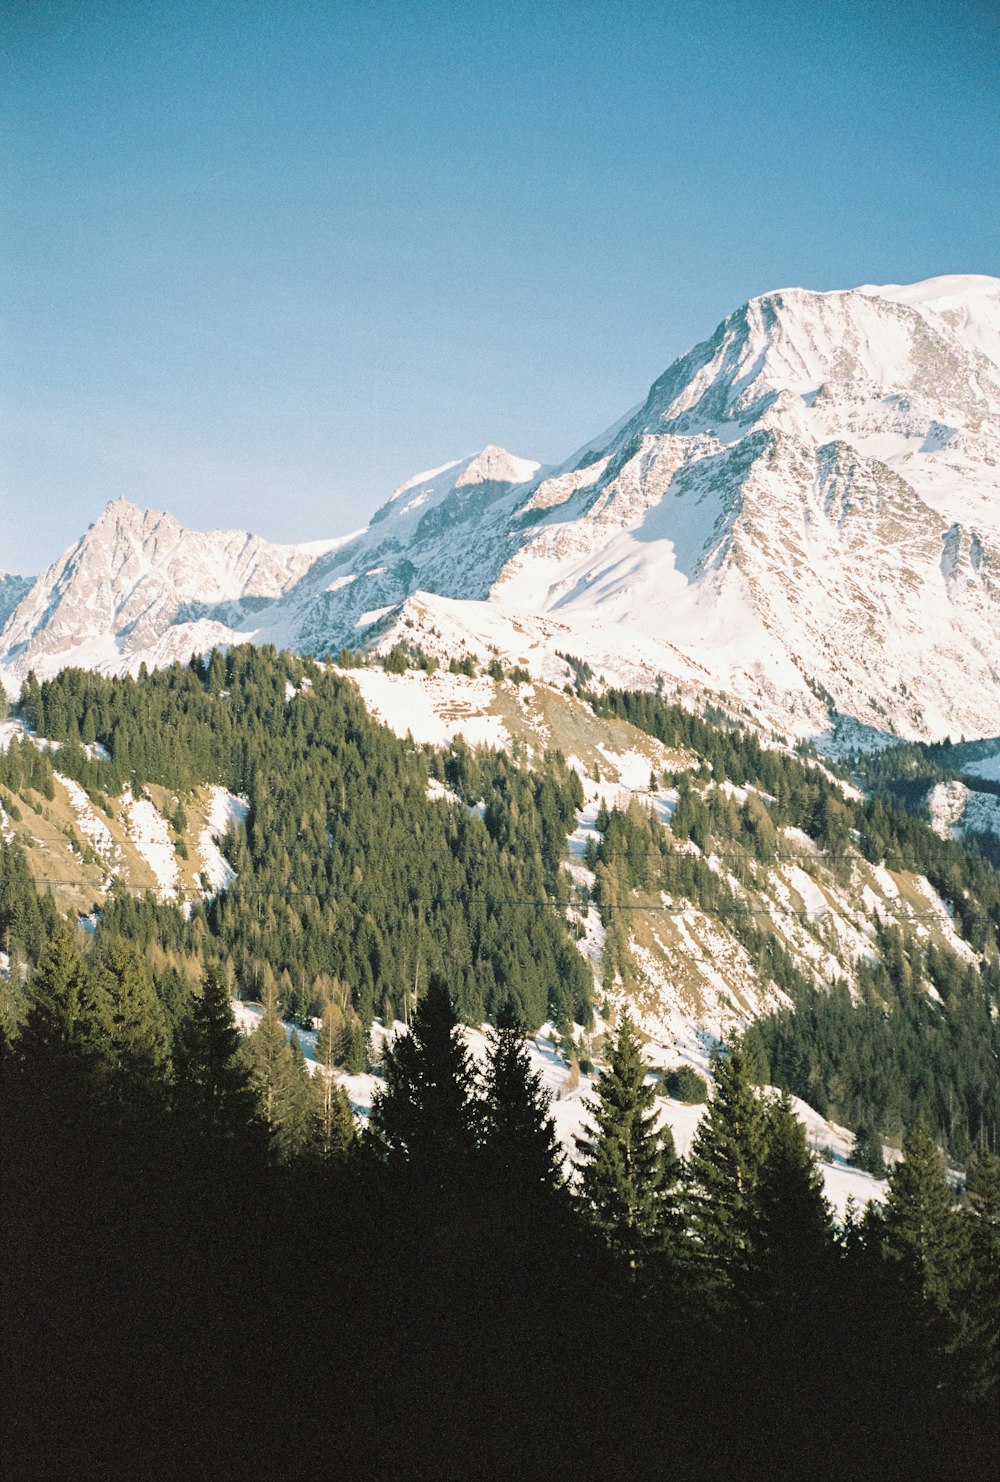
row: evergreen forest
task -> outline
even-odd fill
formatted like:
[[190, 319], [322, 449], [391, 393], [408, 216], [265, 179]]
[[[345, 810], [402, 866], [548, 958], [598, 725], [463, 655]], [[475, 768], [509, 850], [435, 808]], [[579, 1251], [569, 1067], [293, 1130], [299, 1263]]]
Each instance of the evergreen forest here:
[[[594, 1020], [592, 975], [575, 942], [573, 882], [561, 866], [582, 798], [580, 779], [556, 749], [525, 756], [401, 741], [371, 719], [349, 681], [316, 662], [242, 647], [131, 680], [72, 670], [23, 690], [20, 713], [58, 752], [16, 739], [0, 758], [0, 801], [7, 812], [54, 789], [54, 761], [94, 802], [164, 786], [182, 811], [195, 788], [214, 782], [247, 799], [247, 823], [224, 841], [235, 881], [190, 911], [113, 886], [90, 934], [64, 918], [15, 839], [0, 838], [0, 938], [7, 963], [0, 1020], [2, 1475], [12, 1479], [553, 1478], [976, 1478], [994, 1475], [1000, 1402], [1000, 1045], [997, 1028], [1000, 883], [988, 850], [939, 838], [887, 785], [854, 796], [810, 756], [769, 749], [731, 723], [694, 717], [656, 696], [610, 691], [588, 701], [699, 760], [675, 779], [679, 796], [669, 832], [638, 808], [602, 810], [590, 856], [609, 972], [629, 988], [622, 902], [663, 889], [721, 914], [788, 1001], [716, 1052], [712, 1092], [686, 1158], [660, 1123], [640, 1032], [625, 1007], [613, 1015], [583, 1134], [568, 1165], [524, 1038], [550, 1019], [561, 1033]], [[924, 872], [947, 901], [970, 951], [962, 960], [882, 923], [858, 994], [812, 981], [705, 860], [714, 840], [739, 849], [749, 879], [779, 848], [782, 827], [801, 829], [838, 866], [853, 850]], [[896, 1139], [886, 1201], [835, 1221], [789, 1092], [847, 1123], [872, 1162]], [[375, 1067], [382, 1080], [367, 1124], [353, 1116], [343, 1080]], [[461, 1026], [492, 1023], [485, 1064], [473, 1062]], [[315, 1073], [282, 1019], [316, 1030]], [[262, 1005], [253, 1034], [236, 1030], [233, 998]], [[728, 780], [757, 790], [741, 805], [710, 784]], [[374, 1021], [405, 1025], [393, 1039], [371, 1033]]]

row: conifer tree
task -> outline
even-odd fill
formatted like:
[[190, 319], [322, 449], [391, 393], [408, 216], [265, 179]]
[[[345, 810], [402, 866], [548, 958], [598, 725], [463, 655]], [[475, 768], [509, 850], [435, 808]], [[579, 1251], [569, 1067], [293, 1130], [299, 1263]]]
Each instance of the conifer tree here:
[[575, 1141], [582, 1158], [580, 1188], [586, 1211], [609, 1245], [634, 1273], [664, 1246], [670, 1227], [673, 1205], [669, 1196], [679, 1170], [670, 1129], [658, 1130], [653, 1087], [646, 1084], [647, 1070], [630, 1016], [624, 1012], [610, 1053], [607, 1070], [599, 1077], [594, 1098], [586, 1103], [595, 1131]]
[[768, 1150], [768, 1112], [757, 1093], [747, 1056], [738, 1045], [716, 1059], [714, 1090], [698, 1129], [687, 1164], [684, 1206], [693, 1241], [691, 1250], [702, 1286], [711, 1301], [725, 1306], [738, 1291], [745, 1291], [761, 1240], [758, 1190]]
[[335, 1076], [335, 1070], [342, 1019], [340, 1009], [331, 998], [326, 1003], [322, 1022], [316, 1037], [316, 1058], [319, 1066], [311, 1082], [311, 1106], [312, 1126], [310, 1148], [323, 1158], [338, 1158], [343, 1156], [354, 1140], [355, 1130], [349, 1103]]
[[226, 1138], [246, 1138], [257, 1116], [256, 1101], [245, 1060], [241, 1052], [241, 1039], [233, 1018], [228, 972], [217, 962], [206, 969], [201, 994], [195, 998], [188, 1016], [180, 1027], [175, 1055], [176, 1106], [193, 1131], [203, 1135], [210, 1133]]
[[29, 1006], [16, 1042], [17, 1059], [40, 1089], [47, 1088], [53, 1098], [92, 1092], [106, 1079], [112, 1027], [112, 1007], [104, 986], [89, 975], [71, 928], [59, 922], [29, 983]]
[[269, 984], [265, 992], [263, 1016], [249, 1038], [250, 1083], [257, 1094], [263, 1118], [270, 1132], [275, 1133], [279, 1122], [282, 1097], [291, 1072], [292, 1056], [285, 1029], [278, 1016], [278, 996], [275, 987]]
[[540, 1074], [532, 1070], [524, 1036], [524, 1026], [509, 1005], [490, 1034], [489, 1054], [485, 1070], [482, 1138], [490, 1185], [502, 1198], [519, 1206], [559, 1187], [563, 1180], [561, 1151], [550, 1110], [550, 1097], [542, 1088]]
[[392, 1161], [409, 1163], [429, 1187], [444, 1188], [468, 1171], [478, 1143], [479, 1109], [474, 1093], [474, 1070], [463, 1040], [446, 983], [437, 975], [431, 975], [426, 992], [417, 1004], [410, 1031], [385, 1048], [383, 1065], [387, 1085], [374, 1099], [369, 1126], [372, 1143], [378, 1153]]
[[964, 1229], [945, 1175], [945, 1162], [923, 1122], [919, 1120], [904, 1134], [902, 1159], [890, 1168], [888, 1196], [881, 1211], [870, 1206], [866, 1226], [881, 1261], [883, 1324], [893, 1335], [893, 1346], [901, 1353], [895, 1378], [904, 1383], [913, 1404], [923, 1412], [938, 1404], [942, 1392], [966, 1381], [969, 1357], [967, 1332], [963, 1322], [961, 1289], [966, 1276], [968, 1255], [963, 1242]]
[[871, 1125], [864, 1123], [857, 1127], [851, 1154], [851, 1160], [856, 1166], [879, 1178], [884, 1178], [886, 1172], [882, 1142], [876, 1131]]
[[336, 1035], [334, 1046], [334, 1062], [349, 1075], [360, 1075], [365, 1072], [366, 1060], [367, 1037], [361, 1022], [352, 1011], [344, 1018]]
[[169, 1067], [168, 1040], [164, 1013], [143, 960], [136, 948], [119, 937], [101, 941], [90, 974], [106, 994], [110, 1004], [109, 1049], [122, 1095], [127, 1101], [136, 1093], [150, 1097], [162, 1089]]
[[318, 1064], [329, 1073], [337, 1062], [337, 1044], [342, 1018], [342, 1010], [329, 996], [324, 1003], [320, 1025], [316, 1033], [315, 1046], [315, 1056]]
[[279, 1156], [286, 1161], [306, 1151], [312, 1131], [312, 1097], [309, 1072], [298, 1036], [293, 1032], [288, 1046], [289, 1054], [287, 1069], [278, 1090], [273, 1131], [273, 1141]]
[[345, 1093], [332, 1072], [320, 1068], [311, 1079], [311, 1130], [309, 1142], [310, 1149], [321, 1157], [336, 1160], [344, 1157], [355, 1142], [356, 1130], [350, 1104]]
[[766, 1108], [768, 1125], [764, 1160], [760, 1172], [756, 1198], [759, 1225], [754, 1284], [763, 1303], [800, 1310], [817, 1301], [829, 1279], [835, 1250], [832, 1212], [825, 1197], [822, 1174], [808, 1146], [804, 1126], [794, 1114], [788, 1093]]
[[905, 1291], [943, 1313], [950, 1312], [959, 1275], [961, 1255], [961, 1229], [952, 1192], [945, 1177], [944, 1160], [921, 1119], [904, 1135], [902, 1160], [893, 1165], [889, 1175], [889, 1190], [880, 1220], [885, 1254]]
[[1000, 1158], [983, 1152], [972, 1160], [966, 1172], [966, 1194], [969, 1208], [966, 1215], [969, 1268], [962, 1285], [962, 1295], [969, 1391], [977, 1398], [991, 1398], [994, 1404], [1000, 1400]]

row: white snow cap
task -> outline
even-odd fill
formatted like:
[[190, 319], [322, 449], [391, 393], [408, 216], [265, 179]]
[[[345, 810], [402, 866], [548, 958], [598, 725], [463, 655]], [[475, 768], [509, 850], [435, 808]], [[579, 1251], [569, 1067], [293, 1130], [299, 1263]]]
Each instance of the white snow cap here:
[[978, 274], [939, 276], [907, 285], [863, 285], [857, 291], [865, 295], [903, 304], [922, 313], [930, 312], [946, 321], [968, 343], [1000, 367], [1000, 278]]
[[461, 475], [456, 480], [456, 488], [488, 481], [516, 484], [527, 482], [538, 472], [540, 466], [537, 462], [516, 457], [497, 445], [489, 445], [473, 458]]

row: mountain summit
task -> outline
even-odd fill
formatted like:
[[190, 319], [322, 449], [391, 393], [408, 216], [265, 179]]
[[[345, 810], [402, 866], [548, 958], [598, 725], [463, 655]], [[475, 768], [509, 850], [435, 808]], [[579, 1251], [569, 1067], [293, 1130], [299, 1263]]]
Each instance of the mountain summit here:
[[200, 647], [231, 638], [221, 619], [230, 609], [281, 596], [310, 568], [314, 558], [293, 546], [275, 546], [247, 532], [222, 531], [203, 534], [187, 530], [170, 514], [140, 508], [122, 498], [111, 503], [75, 545], [38, 578], [6, 623], [0, 640], [3, 663], [20, 676], [32, 667], [45, 676], [70, 663], [114, 672], [186, 658]]
[[914, 285], [820, 293], [790, 288], [751, 299], [662, 375], [639, 408], [561, 467], [546, 469], [494, 447], [409, 480], [377, 511], [367, 529], [326, 549], [273, 546], [246, 534], [184, 532], [173, 519], [117, 503], [23, 598], [0, 635], [0, 662], [14, 685], [31, 666], [43, 674], [71, 661], [128, 669], [248, 637], [322, 653], [350, 642], [392, 642], [399, 627], [429, 648], [494, 650], [554, 671], [557, 650], [576, 654], [610, 679], [652, 684], [659, 676], [691, 698], [721, 697], [794, 734], [822, 734], [839, 715], [899, 736], [996, 734], [1000, 716], [1000, 280], [952, 276]]

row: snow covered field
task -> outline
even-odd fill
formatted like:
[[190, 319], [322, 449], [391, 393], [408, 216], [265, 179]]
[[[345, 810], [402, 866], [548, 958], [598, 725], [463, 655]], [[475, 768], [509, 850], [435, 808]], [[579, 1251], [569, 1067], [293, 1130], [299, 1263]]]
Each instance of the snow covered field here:
[[379, 668], [342, 671], [359, 689], [369, 710], [401, 738], [410, 733], [416, 742], [447, 745], [460, 733], [469, 744], [505, 748], [510, 744], [510, 738], [500, 717], [490, 714], [494, 693], [492, 680], [439, 671], [432, 675], [414, 671], [399, 675], [387, 673]]
[[995, 754], [972, 763], [967, 766], [964, 770], [983, 779], [1000, 782], [1000, 749]]
[[114, 856], [116, 848], [112, 834], [103, 820], [99, 818], [90, 799], [80, 784], [71, 778], [59, 777], [67, 792], [77, 820], [77, 826], [80, 832], [105, 862], [110, 862]]

